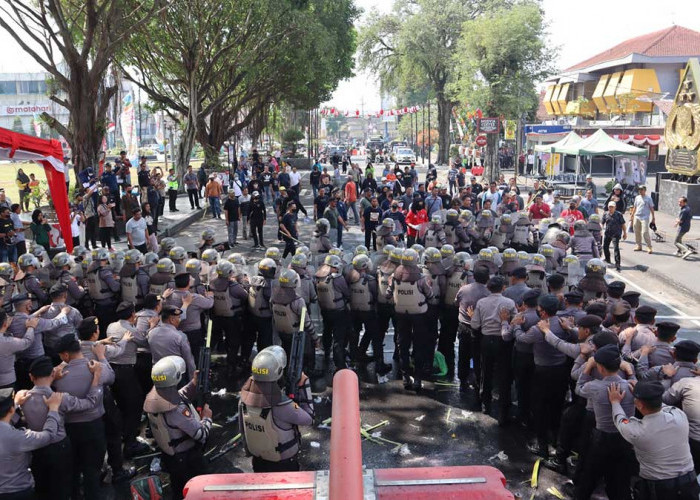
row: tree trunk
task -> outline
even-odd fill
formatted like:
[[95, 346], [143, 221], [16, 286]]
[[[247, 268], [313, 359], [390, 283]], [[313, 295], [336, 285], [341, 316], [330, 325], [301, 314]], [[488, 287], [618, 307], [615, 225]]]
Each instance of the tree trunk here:
[[176, 172], [178, 176], [183, 176], [189, 164], [192, 151], [195, 145], [196, 129], [194, 122], [188, 119], [185, 123], [185, 127], [181, 135], [176, 154], [175, 163]]
[[207, 167], [210, 168], [216, 169], [220, 168], [221, 164], [219, 153], [221, 149], [221, 145], [210, 144], [206, 142], [200, 142], [203, 148], [205, 157], [204, 161]]
[[484, 162], [484, 170], [483, 179], [489, 181], [497, 181], [500, 174], [500, 166], [498, 160], [498, 143], [499, 135], [494, 133], [495, 134], [486, 134], [487, 140]]
[[438, 114], [438, 132], [439, 136], [438, 141], [438, 151], [437, 164], [442, 165], [449, 164], [450, 127], [450, 119], [453, 106], [452, 102], [445, 98], [444, 93], [438, 92], [437, 96]]

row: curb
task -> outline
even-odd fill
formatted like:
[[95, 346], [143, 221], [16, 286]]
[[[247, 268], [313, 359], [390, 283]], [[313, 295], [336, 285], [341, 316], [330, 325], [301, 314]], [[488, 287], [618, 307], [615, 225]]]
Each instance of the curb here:
[[175, 235], [191, 225], [196, 222], [202, 220], [204, 213], [205, 209], [200, 209], [190, 213], [187, 217], [181, 220], [170, 226], [161, 233], [161, 237], [170, 237]]

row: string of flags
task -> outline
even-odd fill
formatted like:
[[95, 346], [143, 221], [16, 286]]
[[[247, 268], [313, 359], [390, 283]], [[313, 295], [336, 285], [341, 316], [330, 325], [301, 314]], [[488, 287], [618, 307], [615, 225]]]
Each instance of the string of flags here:
[[337, 117], [341, 116], [349, 118], [379, 118], [383, 116], [401, 116], [407, 114], [411, 114], [419, 112], [423, 107], [416, 105], [414, 106], [409, 106], [401, 108], [387, 110], [381, 109], [375, 112], [367, 113], [362, 114], [360, 110], [351, 111], [349, 110], [343, 110], [333, 107], [325, 107], [320, 110], [320, 114], [323, 116], [330, 116]]

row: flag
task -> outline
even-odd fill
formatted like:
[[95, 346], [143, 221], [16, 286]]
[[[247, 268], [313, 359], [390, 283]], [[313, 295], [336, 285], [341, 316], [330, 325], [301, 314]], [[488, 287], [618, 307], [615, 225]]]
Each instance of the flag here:
[[131, 91], [127, 91], [122, 98], [122, 112], [120, 117], [120, 121], [125, 148], [128, 157], [133, 164], [138, 164], [138, 142], [136, 124], [136, 118], [133, 95]]

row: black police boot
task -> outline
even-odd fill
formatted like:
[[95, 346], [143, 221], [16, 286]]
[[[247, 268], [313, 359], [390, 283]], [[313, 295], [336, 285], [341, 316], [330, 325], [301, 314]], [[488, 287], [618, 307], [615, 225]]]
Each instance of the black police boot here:
[[409, 374], [405, 374], [404, 376], [403, 374], [403, 381], [404, 389], [409, 390], [411, 389], [413, 385], [412, 379]]
[[113, 484], [129, 480], [135, 476], [137, 472], [135, 467], [129, 467], [127, 468], [123, 468], [115, 472], [113, 472], [111, 481]]
[[123, 453], [125, 459], [130, 459], [136, 456], [147, 454], [152, 452], [152, 450], [147, 444], [135, 441], [124, 446]]
[[421, 379], [416, 377], [414, 380], [412, 389], [418, 393], [420, 393], [422, 390], [422, 381]]

